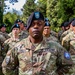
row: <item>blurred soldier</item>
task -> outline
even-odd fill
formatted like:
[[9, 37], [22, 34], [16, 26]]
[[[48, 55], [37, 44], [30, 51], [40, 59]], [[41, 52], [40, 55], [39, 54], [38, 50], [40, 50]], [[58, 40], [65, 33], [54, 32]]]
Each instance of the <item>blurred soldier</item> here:
[[[50, 35], [51, 35], [57, 38], [58, 36], [56, 32], [52, 30], [50, 30]], [[49, 19], [47, 18], [45, 18], [45, 22], [48, 22], [49, 24]]]
[[0, 31], [4, 33], [6, 33], [6, 25], [4, 24], [3, 23], [0, 27]]
[[58, 39], [50, 34], [51, 31], [49, 22], [45, 22], [44, 31], [43, 29], [43, 34], [47, 41], [48, 41], [52, 40], [58, 42]]
[[[7, 48], [6, 52], [7, 51], [13, 48], [17, 42], [18, 43], [20, 40], [19, 35], [20, 31], [20, 27], [19, 24], [14, 24], [11, 29], [12, 31], [13, 36], [5, 41], [4, 44], [6, 50]], [[4, 75], [17, 75], [17, 73], [18, 69], [16, 69], [18, 68], [14, 69], [15, 65], [15, 62], [13, 62], [14, 58], [12, 58], [12, 63], [13, 61], [12, 65], [10, 62], [9, 66], [5, 66], [9, 68], [8, 69], [7, 74]], [[12, 67], [13, 65], [13, 69]]]
[[62, 39], [62, 38], [66, 36], [68, 34], [73, 31], [72, 28], [72, 24], [71, 24], [73, 20], [74, 22], [75, 18], [74, 18], [70, 20], [69, 23], [70, 28], [61, 35], [61, 41]]
[[0, 34], [2, 34], [7, 40], [9, 38], [8, 33], [6, 31], [6, 25], [4, 24], [3, 23], [0, 27]]
[[65, 30], [64, 26], [64, 22], [63, 22], [60, 27], [61, 29], [58, 33], [58, 39], [60, 42], [60, 38], [62, 34]]
[[[21, 40], [27, 37], [28, 36], [28, 32], [23, 30], [24, 28], [24, 22], [22, 20], [18, 19], [14, 22], [18, 24], [19, 24], [20, 28], [20, 31], [19, 36], [21, 39]], [[10, 35], [9, 36], [11, 37], [12, 36], [12, 32], [8, 34]]]
[[[12, 61], [11, 56], [13, 59], [13, 57], [17, 59], [17, 58], [19, 59], [14, 61], [19, 62], [19, 75], [63, 75], [68, 72], [71, 67], [71, 66], [73, 63], [71, 59], [70, 55], [61, 45], [56, 42], [52, 41], [50, 42], [49, 40], [49, 42], [44, 39], [42, 33], [43, 35], [44, 24], [45, 26], [44, 17], [42, 14], [43, 13], [37, 12], [33, 12], [30, 16], [27, 22], [27, 29], [29, 32], [29, 36], [25, 39], [24, 39], [16, 45], [14, 49], [13, 50], [9, 50], [9, 51], [6, 56], [4, 62], [3, 60], [2, 67], [3, 73], [7, 74], [6, 73], [6, 69], [7, 69], [6, 65], [10, 65], [8, 64]], [[16, 64], [17, 66], [17, 63]]]
[[72, 26], [73, 31], [66, 35], [62, 40], [62, 44], [68, 51], [70, 40], [75, 38], [75, 19], [72, 23], [73, 28]]
[[20, 36], [19, 38], [20, 28], [19, 24], [14, 24], [11, 28], [12, 34], [11, 38], [7, 39], [4, 43], [5, 44], [3, 44], [5, 49], [4, 49], [6, 52], [12, 48], [13, 48], [16, 43], [20, 41], [21, 41]]
[[[65, 22], [64, 25], [64, 31], [61, 35], [71, 27], [69, 27], [69, 22]], [[61, 43], [62, 39], [60, 35], [60, 41]]]
[[[75, 64], [75, 19], [72, 23], [73, 28], [72, 26], [73, 31], [68, 34], [64, 37], [62, 41], [63, 41], [62, 45], [70, 52], [71, 56], [72, 59]], [[74, 71], [74, 74], [73, 75], [75, 74], [75, 65], [73, 65], [73, 67], [71, 71]]]
[[2, 73], [1, 63], [2, 64], [4, 58], [3, 54], [4, 50], [3, 44], [6, 39], [1, 33], [0, 35], [0, 75], [4, 75]]
[[2, 73], [1, 65], [3, 61], [4, 57], [4, 51], [5, 53], [4, 49], [4, 46], [3, 45], [4, 41], [8, 39], [9, 37], [7, 33], [6, 32], [6, 25], [4, 24], [3, 23], [0, 27], [0, 75], [4, 75]]

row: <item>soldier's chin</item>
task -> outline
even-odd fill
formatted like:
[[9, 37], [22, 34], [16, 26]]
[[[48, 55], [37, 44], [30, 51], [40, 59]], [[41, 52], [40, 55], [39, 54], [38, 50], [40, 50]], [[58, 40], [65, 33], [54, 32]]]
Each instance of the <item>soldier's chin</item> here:
[[38, 39], [39, 37], [39, 35], [37, 34], [35, 34], [34, 33], [33, 38]]

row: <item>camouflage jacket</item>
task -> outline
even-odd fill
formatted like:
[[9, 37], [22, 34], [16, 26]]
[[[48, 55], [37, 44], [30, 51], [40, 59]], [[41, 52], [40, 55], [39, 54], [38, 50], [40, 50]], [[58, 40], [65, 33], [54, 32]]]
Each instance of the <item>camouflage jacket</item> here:
[[63, 35], [62, 33], [60, 39], [61, 40], [68, 34], [72, 32], [72, 29], [70, 29], [64, 32], [63, 31]]
[[[21, 39], [21, 40], [26, 38], [28, 36], [28, 32], [26, 31], [21, 31], [19, 34], [19, 39]], [[7, 35], [11, 37], [13, 36], [12, 33], [12, 32]]]
[[[19, 61], [19, 75], [56, 75], [60, 75], [60, 74], [58, 74], [58, 72], [62, 74], [61, 75], [66, 75], [65, 72], [65, 70], [70, 70], [68, 69], [72, 67], [70, 67], [73, 63], [70, 57], [70, 55], [61, 45], [56, 42], [52, 41], [51, 42], [45, 41], [45, 39], [43, 39], [43, 41], [41, 43], [35, 44], [31, 43], [29, 39], [29, 37], [25, 39], [24, 39], [15, 46], [15, 48], [14, 48], [8, 52], [2, 64], [3, 73], [6, 73], [7, 65], [9, 65], [10, 62], [12, 62], [12, 58], [17, 59], [18, 57], [18, 62], [16, 59], [15, 61], [16, 63], [17, 61], [16, 66]], [[67, 74], [70, 75], [72, 74]]]
[[69, 49], [70, 41], [75, 38], [75, 34], [72, 30], [72, 32], [65, 36], [62, 40], [62, 45], [68, 50]]
[[51, 41], [52, 40], [58, 42], [59, 42], [57, 38], [51, 35], [49, 37], [45, 37], [45, 36], [43, 37], [47, 40], [45, 41]]
[[7, 39], [4, 43], [3, 45], [4, 47], [5, 53], [7, 53], [7, 51], [13, 48], [17, 42], [21, 41], [19, 38], [15, 39], [11, 37], [12, 38]]

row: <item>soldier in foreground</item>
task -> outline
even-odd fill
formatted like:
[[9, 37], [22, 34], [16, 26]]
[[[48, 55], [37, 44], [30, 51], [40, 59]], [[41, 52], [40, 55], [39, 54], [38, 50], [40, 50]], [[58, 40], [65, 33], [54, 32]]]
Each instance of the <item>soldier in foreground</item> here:
[[[33, 12], [30, 16], [27, 22], [27, 29], [29, 32], [29, 36], [25, 39], [24, 39], [15, 46], [16, 47], [11, 50], [9, 50], [6, 56], [4, 62], [3, 60], [2, 67], [3, 73], [5, 73], [5, 75], [7, 75], [6, 72], [7, 67], [5, 66], [10, 64], [8, 63], [12, 63], [12, 59], [10, 58], [14, 58], [19, 60], [14, 60], [16, 61], [16, 65], [17, 67], [19, 61], [19, 75], [66, 75], [66, 73], [69, 73], [69, 69], [70, 69], [72, 64], [73, 64], [69, 53], [59, 44], [56, 42], [52, 41], [50, 42], [49, 40], [49, 42], [44, 39], [42, 34], [43, 32], [44, 26], [45, 24], [44, 19], [44, 15], [43, 17], [42, 13], [38, 12]], [[67, 74], [70, 75], [72, 74]]]

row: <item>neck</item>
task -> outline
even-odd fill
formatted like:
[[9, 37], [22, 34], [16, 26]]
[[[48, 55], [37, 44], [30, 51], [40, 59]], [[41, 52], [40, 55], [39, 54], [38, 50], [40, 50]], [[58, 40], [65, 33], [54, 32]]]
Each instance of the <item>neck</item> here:
[[30, 38], [29, 36], [30, 42], [35, 43], [39, 43], [43, 40], [43, 36], [37, 39], [34, 38], [30, 36]]
[[48, 37], [51, 35], [49, 34], [43, 36]]
[[14, 37], [13, 35], [13, 38], [18, 39], [19, 37], [19, 35], [15, 35]]

